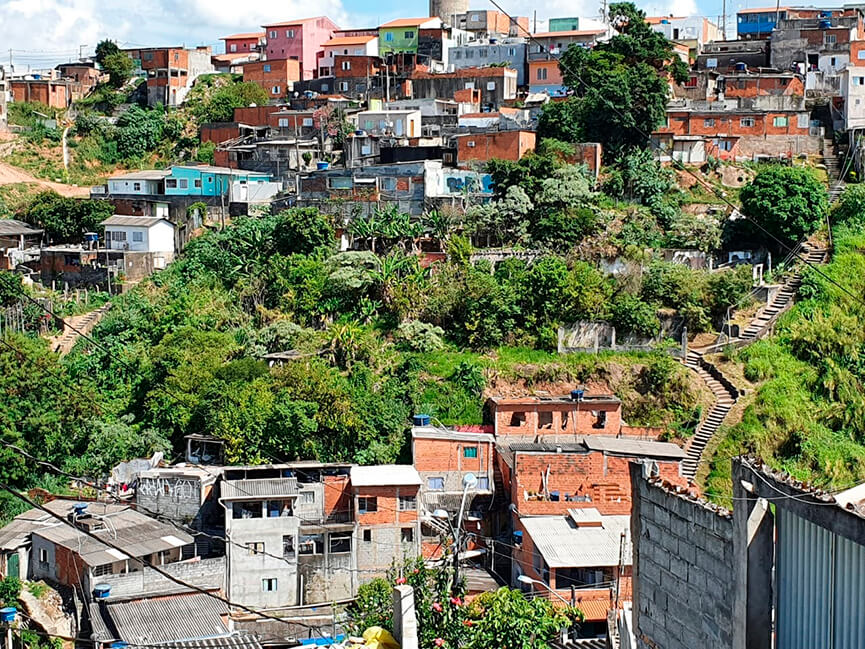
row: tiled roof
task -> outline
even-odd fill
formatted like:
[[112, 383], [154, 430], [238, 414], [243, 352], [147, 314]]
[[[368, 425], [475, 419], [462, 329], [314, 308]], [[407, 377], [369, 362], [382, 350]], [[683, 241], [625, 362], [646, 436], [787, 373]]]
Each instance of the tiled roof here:
[[253, 32], [249, 33], [242, 33], [234, 34], [229, 36], [223, 37], [222, 36], [220, 40], [248, 39], [265, 37], [266, 33], [264, 32]]
[[[603, 621], [607, 619], [607, 613], [611, 607], [609, 599], [588, 599], [577, 602], [577, 607], [584, 613], [586, 622], [597, 621]], [[606, 643], [602, 640], [603, 644], [589, 645], [580, 645], [591, 647], [605, 647]]]
[[331, 47], [349, 45], [356, 45], [365, 44], [377, 38], [377, 36], [355, 36], [351, 37], [335, 37], [326, 42], [322, 47]]
[[279, 27], [296, 25], [300, 25], [306, 23], [312, 22], [323, 19], [331, 20], [325, 16], [316, 16], [314, 17], [293, 20], [274, 23], [268, 23], [262, 26], [265, 27]]
[[101, 641], [120, 640], [134, 644], [158, 644], [185, 641], [197, 641], [206, 638], [214, 639], [229, 636], [229, 631], [222, 619], [229, 614], [229, 606], [222, 601], [203, 593], [196, 592], [164, 596], [124, 600], [95, 602], [89, 607], [94, 639]]

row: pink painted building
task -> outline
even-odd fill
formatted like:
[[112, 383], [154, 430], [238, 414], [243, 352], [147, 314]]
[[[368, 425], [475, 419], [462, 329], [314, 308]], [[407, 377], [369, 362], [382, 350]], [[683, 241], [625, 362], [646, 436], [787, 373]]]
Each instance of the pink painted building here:
[[325, 16], [317, 17], [264, 25], [266, 40], [265, 52], [267, 60], [276, 60], [293, 59], [301, 61], [302, 79], [311, 79], [317, 77], [318, 59], [322, 55], [323, 44], [331, 39], [335, 30], [340, 29], [335, 23]]

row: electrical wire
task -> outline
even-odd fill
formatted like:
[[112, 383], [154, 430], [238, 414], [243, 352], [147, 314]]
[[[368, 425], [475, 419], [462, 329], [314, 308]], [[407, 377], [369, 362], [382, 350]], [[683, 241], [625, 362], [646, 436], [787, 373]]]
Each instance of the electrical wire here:
[[[680, 170], [693, 177], [696, 181], [710, 189], [718, 198], [733, 210], [733, 214], [738, 214], [747, 220], [766, 236], [785, 249], [795, 252], [795, 248], [780, 239], [752, 218], [744, 213], [718, 190], [707, 183], [694, 172], [686, 167], [683, 163], [671, 156], [671, 163]], [[827, 275], [816, 265], [800, 254], [796, 253], [797, 258], [830, 283], [854, 300], [865, 306], [865, 299], [857, 295]], [[587, 85], [579, 75], [559, 57], [558, 65], [564, 70], [570, 73], [587, 90], [595, 93], [595, 95], [608, 105], [610, 109], [622, 118], [627, 119], [623, 112], [596, 89]], [[531, 41], [537, 44], [541, 52], [545, 51], [550, 54], [549, 49], [523, 26], [517, 25]], [[661, 151], [661, 147], [652, 141], [651, 135], [646, 133], [638, 125], [631, 128], [645, 138], [649, 146]], [[506, 11], [497, 0], [489, 0], [491, 4], [513, 21], [513, 16]]]

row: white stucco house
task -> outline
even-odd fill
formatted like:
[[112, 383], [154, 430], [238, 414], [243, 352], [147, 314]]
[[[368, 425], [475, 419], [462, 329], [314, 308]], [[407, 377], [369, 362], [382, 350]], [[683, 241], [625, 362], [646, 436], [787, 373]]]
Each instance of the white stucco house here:
[[174, 253], [175, 248], [174, 225], [166, 219], [158, 217], [114, 215], [101, 223], [105, 229], [105, 247], [111, 250], [123, 250], [133, 252], [157, 252]]

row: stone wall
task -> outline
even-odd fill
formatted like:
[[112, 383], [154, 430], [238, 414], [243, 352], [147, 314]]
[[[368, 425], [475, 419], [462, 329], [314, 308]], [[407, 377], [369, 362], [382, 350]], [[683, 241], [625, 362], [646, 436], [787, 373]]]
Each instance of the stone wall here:
[[678, 489], [656, 478], [644, 479], [641, 465], [631, 464], [630, 475], [633, 501], [632, 522], [634, 581], [634, 622], [638, 648], [643, 649], [691, 649], [703, 647], [717, 649], [733, 647], [732, 616], [735, 581], [732, 513], [693, 497], [684, 489]]

